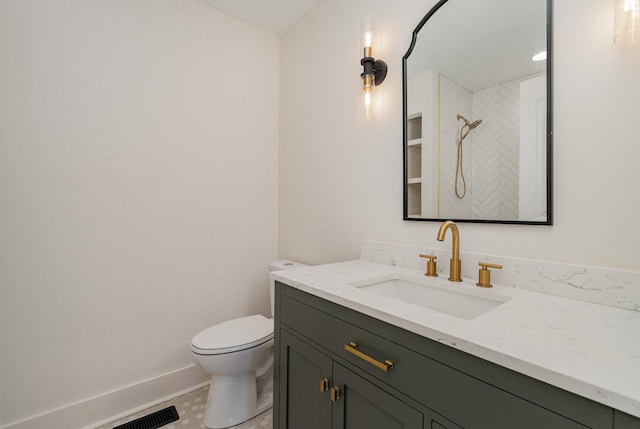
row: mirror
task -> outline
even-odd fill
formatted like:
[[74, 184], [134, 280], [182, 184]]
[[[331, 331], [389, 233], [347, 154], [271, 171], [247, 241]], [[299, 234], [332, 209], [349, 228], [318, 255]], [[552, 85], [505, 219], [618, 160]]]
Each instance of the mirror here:
[[[440, 0], [427, 14], [414, 30], [411, 44], [403, 59], [404, 125], [404, 220], [502, 223], [552, 225], [552, 43], [551, 34], [552, 0]], [[546, 50], [548, 59], [533, 61], [532, 56]]]

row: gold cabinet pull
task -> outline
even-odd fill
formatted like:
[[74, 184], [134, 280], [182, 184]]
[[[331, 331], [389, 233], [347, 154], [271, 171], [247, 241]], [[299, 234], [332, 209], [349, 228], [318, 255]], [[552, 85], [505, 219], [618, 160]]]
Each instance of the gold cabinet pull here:
[[334, 386], [333, 388], [332, 386], [330, 393], [332, 402], [335, 402], [340, 399], [340, 387], [338, 386]]
[[383, 363], [366, 354], [358, 350], [358, 345], [353, 342], [348, 343], [344, 345], [344, 349], [349, 352], [380, 369], [386, 372], [390, 369], [394, 367], [394, 363], [390, 360], [385, 360]]
[[329, 382], [330, 382], [328, 378], [324, 378], [320, 379], [320, 392], [323, 393], [329, 390]]

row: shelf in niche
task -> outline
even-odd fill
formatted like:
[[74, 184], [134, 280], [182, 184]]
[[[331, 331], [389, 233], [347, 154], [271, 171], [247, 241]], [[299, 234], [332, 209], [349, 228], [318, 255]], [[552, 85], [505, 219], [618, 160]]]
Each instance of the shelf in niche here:
[[406, 131], [407, 147], [406, 157], [407, 177], [407, 183], [406, 187], [407, 193], [406, 209], [410, 217], [419, 217], [422, 210], [422, 193], [423, 189], [422, 182], [422, 136], [422, 113], [420, 112], [408, 115]]
[[414, 140], [422, 138], [422, 113], [420, 112], [408, 116], [407, 125], [407, 141], [410, 142]]

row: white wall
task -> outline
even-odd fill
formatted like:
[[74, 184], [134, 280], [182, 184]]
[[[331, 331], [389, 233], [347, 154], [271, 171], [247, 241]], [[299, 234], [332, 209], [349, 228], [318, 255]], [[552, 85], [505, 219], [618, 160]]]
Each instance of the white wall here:
[[[311, 264], [357, 258], [362, 238], [435, 246], [438, 223], [402, 222], [402, 172], [401, 59], [409, 45], [411, 32], [435, 0], [413, 0], [400, 3], [381, 0], [324, 0], [282, 38], [281, 44], [280, 257], [295, 257]], [[555, 162], [555, 225], [551, 227], [460, 224], [462, 248], [469, 251], [640, 270], [637, 247], [640, 242], [640, 191], [640, 147], [637, 128], [640, 85], [640, 47], [612, 44], [613, 6], [609, 0], [555, 0]], [[374, 54], [389, 64], [389, 73], [380, 90], [385, 100], [384, 110], [371, 126], [359, 121], [360, 79], [359, 19], [365, 11], [374, 14], [383, 44]]]
[[539, 76], [520, 82], [519, 87], [519, 124], [520, 138], [518, 150], [520, 166], [518, 180], [519, 184], [517, 192], [519, 217], [523, 219], [545, 219], [547, 210], [546, 173], [545, 165], [547, 156], [546, 138], [547, 106], [547, 81], [546, 76]]
[[[527, 168], [527, 159], [534, 163], [536, 158], [520, 158], [520, 142], [522, 138], [520, 126], [521, 117], [520, 112], [521, 101], [520, 83], [524, 78], [516, 78], [473, 92], [473, 112], [472, 117], [482, 119], [484, 123], [472, 131], [472, 176], [473, 190], [471, 194], [472, 204], [472, 219], [496, 219], [519, 220], [519, 186], [520, 172]], [[543, 75], [542, 79], [543, 97], [546, 97], [546, 81]], [[535, 217], [524, 217], [523, 220], [535, 220]], [[547, 138], [543, 138], [545, 145]], [[534, 117], [538, 116], [537, 110]], [[542, 186], [546, 192], [546, 187]]]
[[277, 257], [278, 139], [278, 39], [195, 0], [3, 0], [0, 9], [0, 426], [192, 364], [188, 346], [191, 335], [217, 321], [258, 312], [268, 315], [267, 262]]

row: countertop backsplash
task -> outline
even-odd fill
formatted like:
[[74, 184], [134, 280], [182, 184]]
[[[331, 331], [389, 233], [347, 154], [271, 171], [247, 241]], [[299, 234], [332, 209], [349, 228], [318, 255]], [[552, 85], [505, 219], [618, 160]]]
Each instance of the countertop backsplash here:
[[[491, 281], [495, 284], [546, 294], [631, 310], [640, 312], [640, 272], [570, 264], [538, 260], [533, 260], [460, 251], [462, 263], [462, 275], [465, 280], [478, 281], [478, 262], [489, 262], [503, 265], [503, 270], [491, 270]], [[365, 240], [361, 246], [361, 259], [368, 261], [421, 270], [426, 270], [426, 259], [420, 258], [419, 253], [437, 255], [437, 271], [440, 276], [448, 277], [451, 251], [411, 245]]]

